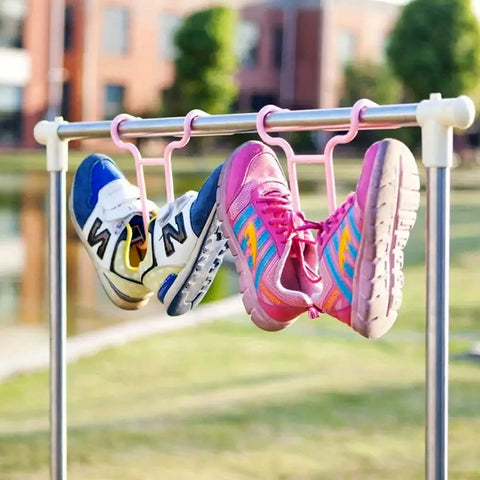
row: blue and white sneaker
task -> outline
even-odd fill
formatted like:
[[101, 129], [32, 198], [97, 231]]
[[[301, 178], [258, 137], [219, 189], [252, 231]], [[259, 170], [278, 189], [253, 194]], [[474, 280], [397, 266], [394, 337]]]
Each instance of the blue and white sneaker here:
[[86, 158], [77, 169], [71, 190], [69, 206], [73, 224], [95, 265], [98, 276], [108, 296], [116, 306], [126, 309], [138, 309], [148, 303], [154, 292], [158, 292], [158, 297], [165, 305], [169, 315], [179, 315], [188, 311], [199, 303], [207, 291], [222, 261], [226, 248], [226, 241], [220, 231], [215, 209], [215, 193], [218, 176], [217, 170], [206, 183], [199, 193], [189, 192], [159, 210], [153, 202], [149, 201], [147, 206], [150, 213], [149, 233], [146, 244], [138, 188], [130, 183], [110, 158], [96, 154]]
[[[69, 207], [71, 219], [77, 233], [94, 263], [97, 274], [106, 293], [113, 303], [123, 309], [132, 310], [140, 308], [148, 303], [154, 293], [141, 283], [141, 273], [138, 268], [144, 253], [140, 247], [145, 240], [141, 214], [141, 206], [138, 188], [131, 184], [111, 159], [104, 155], [92, 154], [82, 161], [75, 173], [69, 199]], [[152, 201], [147, 204], [152, 216], [158, 208]]]
[[153, 291], [157, 292], [158, 299], [164, 304], [169, 315], [174, 316], [183, 314], [194, 308], [202, 299], [208, 290], [222, 262], [227, 249], [227, 241], [221, 230], [221, 225], [217, 217], [216, 206], [216, 192], [218, 179], [222, 164], [213, 171], [198, 193], [190, 191], [179, 197], [172, 203], [165, 205], [150, 222], [147, 254], [140, 266], [143, 284]]

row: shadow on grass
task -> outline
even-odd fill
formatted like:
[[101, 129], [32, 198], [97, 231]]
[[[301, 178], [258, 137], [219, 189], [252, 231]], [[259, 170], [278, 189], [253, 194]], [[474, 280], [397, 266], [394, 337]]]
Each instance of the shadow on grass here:
[[[293, 394], [289, 392], [287, 399], [281, 395], [256, 398], [242, 398], [238, 401], [231, 397], [226, 401], [199, 402], [199, 408], [192, 407], [185, 409], [172, 407], [166, 414], [152, 412], [147, 415], [141, 415], [142, 403], [137, 404], [138, 412], [129, 418], [69, 427], [69, 460], [78, 463], [96, 462], [100, 458], [129, 454], [132, 450], [139, 449], [159, 450], [165, 455], [179, 450], [189, 450], [193, 454], [200, 452], [224, 452], [236, 449], [264, 448], [265, 445], [282, 447], [286, 437], [300, 440], [308, 438], [324, 441], [327, 436], [334, 442], [336, 435], [361, 438], [366, 435], [381, 434], [387, 436], [414, 429], [423, 429], [424, 419], [425, 392], [423, 384], [414, 384], [403, 388], [371, 388], [349, 392], [341, 391], [323, 391], [319, 388]], [[17, 471], [34, 471], [48, 464], [48, 432], [17, 434], [13, 433], [0, 435], [0, 470], [6, 474]], [[450, 420], [478, 417], [478, 385], [473, 382], [455, 381], [451, 383], [451, 394]], [[255, 382], [262, 383], [262, 378], [254, 378]]]

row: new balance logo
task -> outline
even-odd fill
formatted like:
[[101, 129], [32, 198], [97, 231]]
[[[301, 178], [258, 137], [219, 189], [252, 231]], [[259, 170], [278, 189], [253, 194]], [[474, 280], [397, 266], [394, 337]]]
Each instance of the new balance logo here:
[[99, 244], [96, 252], [100, 259], [103, 259], [111, 234], [107, 228], [99, 232], [102, 222], [99, 218], [96, 218], [89, 232], [87, 240], [88, 244], [92, 247]]
[[175, 218], [177, 229], [172, 225], [170, 224], [165, 225], [162, 229], [162, 234], [165, 248], [166, 256], [171, 256], [175, 252], [175, 248], [172, 242], [172, 239], [176, 240], [180, 244], [184, 243], [187, 238], [187, 235], [184, 222], [183, 213], [178, 213]]

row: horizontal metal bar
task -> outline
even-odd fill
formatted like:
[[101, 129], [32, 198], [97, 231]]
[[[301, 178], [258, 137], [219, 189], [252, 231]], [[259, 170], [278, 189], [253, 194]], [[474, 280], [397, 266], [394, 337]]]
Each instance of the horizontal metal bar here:
[[[349, 129], [351, 108], [338, 108], [334, 109], [316, 109], [273, 112], [266, 119], [266, 130], [272, 132], [299, 130], [340, 130]], [[240, 113], [236, 114], [209, 115], [195, 118], [192, 124], [192, 136], [227, 135], [238, 133], [254, 132], [256, 128], [256, 113]], [[396, 128], [408, 126], [417, 126], [416, 113], [418, 104], [399, 104], [368, 107], [362, 112], [360, 125], [361, 129], [374, 129]], [[120, 127], [120, 135], [125, 137], [154, 136], [180, 136], [183, 132], [184, 117], [171, 117], [169, 118], [139, 119], [125, 121]], [[109, 138], [111, 121], [100, 121], [98, 122], [77, 122], [60, 124], [57, 131], [58, 137], [63, 140], [98, 138]]]

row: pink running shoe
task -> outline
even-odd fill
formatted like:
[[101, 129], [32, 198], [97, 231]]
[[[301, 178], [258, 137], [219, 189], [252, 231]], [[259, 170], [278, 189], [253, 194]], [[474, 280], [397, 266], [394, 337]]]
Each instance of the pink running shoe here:
[[396, 319], [402, 300], [403, 272], [403, 251], [416, 218], [416, 213], [420, 202], [418, 169], [413, 155], [403, 143], [393, 139], [385, 139], [372, 145], [366, 152], [360, 178], [355, 192], [349, 195], [345, 202], [324, 222], [318, 224], [317, 244], [323, 290], [320, 302], [315, 303], [319, 310], [339, 319], [367, 338], [379, 338], [391, 328]]
[[308, 311], [312, 317], [319, 316], [312, 297], [320, 295], [318, 284], [307, 279], [316, 273], [316, 254], [313, 237], [310, 233], [296, 231], [294, 221], [301, 215], [293, 213], [290, 192], [281, 167], [273, 151], [261, 142], [251, 141], [239, 146], [226, 161], [221, 171], [217, 193], [217, 212], [222, 224], [222, 229], [234, 257], [244, 304], [254, 323], [264, 330], [273, 331], [281, 330], [291, 324], [299, 315]]

